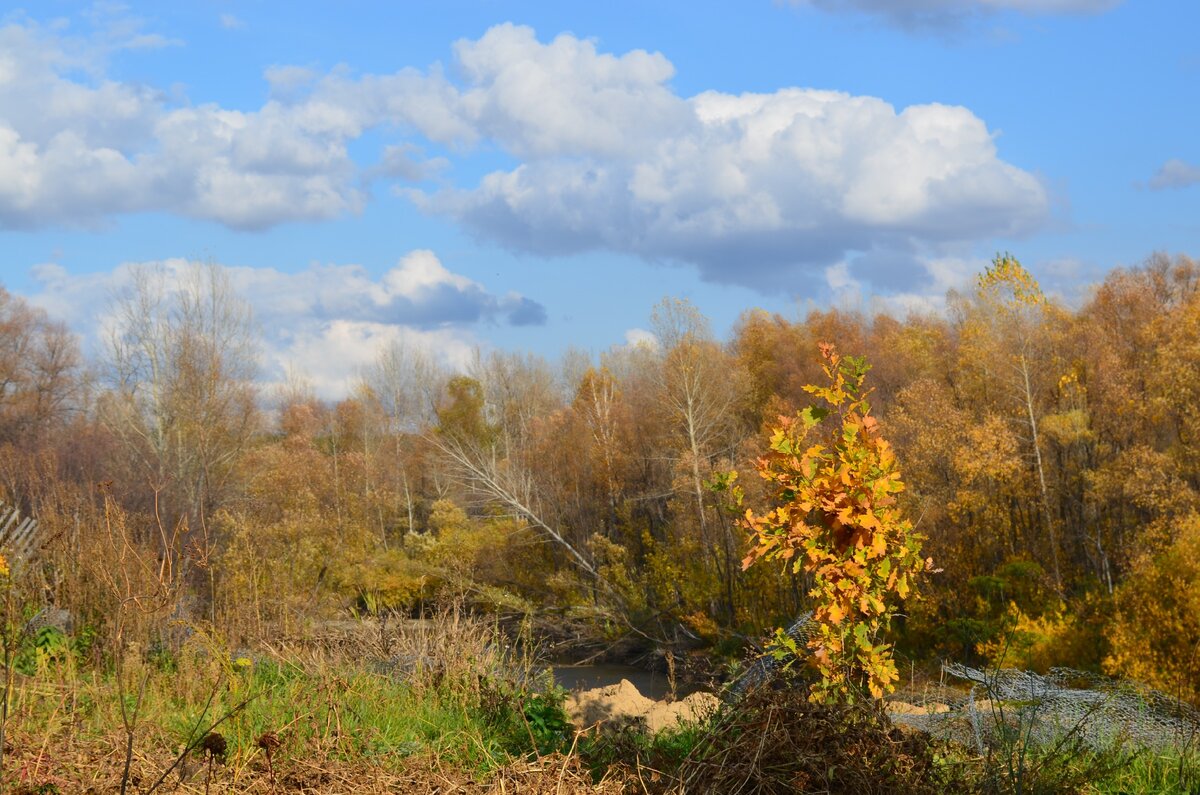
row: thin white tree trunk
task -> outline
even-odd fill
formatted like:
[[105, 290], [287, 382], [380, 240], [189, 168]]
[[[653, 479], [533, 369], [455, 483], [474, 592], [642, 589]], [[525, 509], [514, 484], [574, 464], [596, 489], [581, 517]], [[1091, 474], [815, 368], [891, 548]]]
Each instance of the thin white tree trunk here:
[[1032, 390], [1029, 375], [1028, 362], [1023, 352], [1020, 357], [1020, 367], [1024, 385], [1024, 400], [1032, 441], [1039, 484], [1043, 513], [1051, 550], [1055, 582], [1058, 590], [1062, 591], [1062, 583], [1057, 535], [1053, 518], [1050, 511], [1049, 499], [1040, 445], [1036, 415], [1034, 410]]

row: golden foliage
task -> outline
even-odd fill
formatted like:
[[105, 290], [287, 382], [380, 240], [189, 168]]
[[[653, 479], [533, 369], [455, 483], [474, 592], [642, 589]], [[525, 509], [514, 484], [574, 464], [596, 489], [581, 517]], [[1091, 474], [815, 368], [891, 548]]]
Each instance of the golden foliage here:
[[1033, 306], [1044, 304], [1046, 300], [1045, 296], [1037, 280], [1011, 254], [1005, 253], [994, 258], [992, 262], [977, 278], [977, 290], [980, 294], [994, 298], [1002, 306], [1022, 305]]
[[[852, 699], [856, 688], [865, 686], [876, 699], [893, 690], [898, 675], [889, 645], [879, 639], [896, 610], [894, 602], [910, 597], [918, 575], [933, 564], [920, 556], [921, 538], [903, 516], [895, 498], [904, 488], [894, 454], [871, 413], [863, 383], [869, 366], [860, 358], [839, 356], [832, 345], [822, 343], [823, 369], [830, 385], [805, 388], [828, 407], [809, 406], [794, 417], [782, 417], [770, 441], [771, 452], [758, 461], [758, 474], [771, 485], [771, 508], [762, 514], [748, 508], [742, 524], [753, 534], [756, 543], [742, 565], [747, 568], [758, 560], [782, 560], [796, 573], [806, 571], [813, 579], [814, 617], [820, 631], [809, 644], [822, 679], [814, 685], [813, 696], [820, 701]], [[831, 413], [836, 421], [822, 425]]]
[[1014, 602], [1010, 602], [1006, 611], [1003, 630], [996, 637], [978, 644], [977, 651], [993, 668], [1014, 668], [1044, 673], [1055, 667], [1068, 667], [1088, 670], [1099, 662], [1098, 655], [1101, 640], [1096, 622], [1088, 620], [1094, 610], [1095, 604], [1084, 604], [1073, 614], [1063, 602], [1040, 615], [1031, 615]]
[[1116, 592], [1116, 613], [1108, 631], [1111, 653], [1103, 663], [1108, 672], [1130, 677], [1188, 700], [1200, 700], [1200, 514], [1192, 514], [1178, 525], [1174, 541], [1161, 553], [1144, 555], [1135, 562], [1133, 571]]

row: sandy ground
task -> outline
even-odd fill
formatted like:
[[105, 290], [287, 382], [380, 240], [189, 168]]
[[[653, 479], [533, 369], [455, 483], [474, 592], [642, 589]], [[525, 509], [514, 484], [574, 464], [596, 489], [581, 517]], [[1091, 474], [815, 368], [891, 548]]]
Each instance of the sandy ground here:
[[[565, 703], [566, 712], [574, 725], [580, 729], [599, 728], [607, 730], [618, 730], [627, 726], [640, 726], [654, 733], [677, 726], [682, 722], [693, 722], [703, 719], [716, 710], [720, 703], [717, 697], [709, 693], [694, 693], [679, 701], [659, 701], [646, 697], [629, 680], [622, 680], [619, 684], [572, 693]], [[898, 716], [938, 714], [950, 711], [949, 705], [935, 702], [919, 705], [897, 700], [886, 703], [887, 713]]]
[[576, 727], [583, 729], [598, 727], [605, 729], [619, 729], [626, 726], [639, 725], [652, 732], [675, 727], [681, 722], [693, 722], [704, 718], [717, 708], [719, 702], [716, 696], [708, 693], [694, 693], [681, 700], [672, 702], [653, 700], [642, 695], [634, 685], [625, 679], [617, 684], [571, 694], [564, 705], [568, 715]]

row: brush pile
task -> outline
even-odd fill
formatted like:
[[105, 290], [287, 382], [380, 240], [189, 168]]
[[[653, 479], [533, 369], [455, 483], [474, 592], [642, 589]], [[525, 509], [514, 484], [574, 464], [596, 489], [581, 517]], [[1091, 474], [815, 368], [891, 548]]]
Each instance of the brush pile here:
[[883, 712], [873, 705], [829, 706], [810, 702], [804, 690], [761, 687], [747, 693], [735, 706], [718, 716], [711, 731], [681, 765], [668, 792], [721, 793], [728, 795], [765, 795], [801, 793], [853, 793], [857, 795], [921, 795], [957, 791], [956, 783], [946, 779], [953, 771], [935, 762], [934, 747], [928, 735], [897, 729]]

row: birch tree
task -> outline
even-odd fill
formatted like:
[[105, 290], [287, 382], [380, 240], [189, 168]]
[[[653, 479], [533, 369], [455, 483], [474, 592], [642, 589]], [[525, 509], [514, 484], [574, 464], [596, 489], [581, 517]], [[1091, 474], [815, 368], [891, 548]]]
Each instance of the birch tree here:
[[724, 587], [727, 613], [733, 614], [733, 581], [737, 555], [731, 527], [722, 523], [718, 536], [711, 531], [704, 485], [711, 472], [711, 461], [729, 441], [739, 395], [739, 382], [735, 360], [714, 341], [707, 319], [687, 300], [666, 298], [657, 305], [651, 316], [652, 328], [661, 346], [661, 401], [682, 442], [682, 462], [686, 469], [700, 535], [714, 551], [713, 559]]
[[1006, 254], [995, 258], [990, 266], [978, 277], [973, 302], [963, 323], [960, 359], [965, 369], [980, 374], [985, 392], [997, 385], [998, 391], [991, 396], [997, 404], [1007, 410], [1018, 428], [1032, 465], [1043, 533], [1046, 537], [1055, 584], [1061, 592], [1063, 583], [1057, 522], [1052, 508], [1040, 425], [1046, 407], [1047, 379], [1057, 381], [1051, 329], [1058, 312], [1046, 297], [1037, 281], [1015, 258]]
[[418, 526], [417, 515], [419, 470], [411, 471], [418, 460], [417, 450], [423, 433], [436, 424], [438, 403], [450, 377], [444, 368], [424, 349], [397, 340], [383, 350], [372, 367], [364, 373], [363, 386], [377, 404], [385, 423], [385, 437], [390, 444], [391, 470], [399, 481], [393, 484], [393, 492], [404, 500], [403, 511], [406, 520], [405, 532], [414, 532]]
[[226, 272], [217, 265], [193, 263], [178, 269], [160, 265], [137, 268], [128, 290], [116, 299], [108, 336], [106, 362], [111, 391], [103, 405], [102, 419], [136, 465], [136, 478], [141, 487], [149, 487], [156, 496], [156, 510], [172, 518], [186, 518], [193, 528], [204, 527], [207, 516], [227, 493], [237, 462], [250, 441], [257, 425], [256, 395], [253, 381], [257, 372], [254, 328], [249, 305], [235, 293]]

